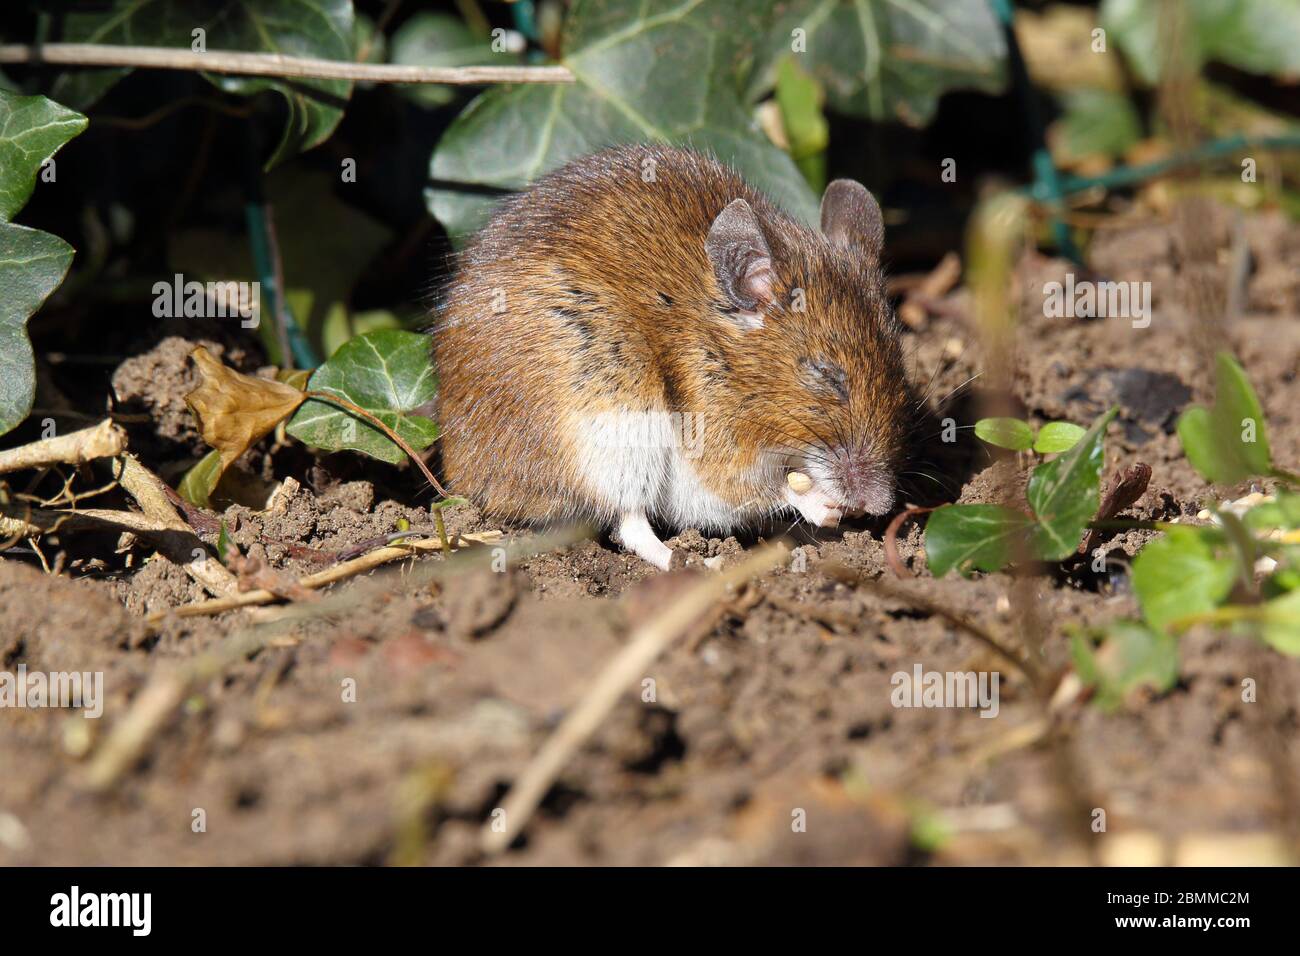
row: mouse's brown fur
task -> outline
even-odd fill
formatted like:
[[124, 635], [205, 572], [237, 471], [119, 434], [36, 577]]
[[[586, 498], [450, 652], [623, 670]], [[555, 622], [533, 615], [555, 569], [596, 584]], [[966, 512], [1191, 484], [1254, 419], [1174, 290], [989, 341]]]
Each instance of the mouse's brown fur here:
[[[613, 522], [623, 508], [587, 480], [591, 462], [574, 445], [591, 416], [631, 409], [702, 414], [702, 445], [691, 465], [704, 491], [729, 507], [758, 514], [782, 508], [784, 468], [798, 466], [801, 452], [827, 463], [834, 448], [861, 453], [858, 470], [842, 469], [844, 497], [891, 480], [905, 435], [908, 402], [896, 325], [886, 300], [879, 265], [879, 209], [858, 184], [870, 207], [854, 196], [837, 215], [823, 206], [823, 233], [796, 223], [728, 168], [695, 152], [658, 146], [632, 146], [601, 152], [571, 163], [502, 203], [488, 225], [463, 251], [434, 328], [444, 469], [451, 488], [501, 516], [544, 520], [575, 516]], [[656, 510], [665, 522], [691, 518], [676, 507]], [[750, 247], [764, 242], [771, 255], [767, 272]], [[858, 498], [876, 505], [884, 496], [862, 493]], [[787, 463], [772, 477], [774, 455]], [[638, 480], [656, 481], [655, 468]]]

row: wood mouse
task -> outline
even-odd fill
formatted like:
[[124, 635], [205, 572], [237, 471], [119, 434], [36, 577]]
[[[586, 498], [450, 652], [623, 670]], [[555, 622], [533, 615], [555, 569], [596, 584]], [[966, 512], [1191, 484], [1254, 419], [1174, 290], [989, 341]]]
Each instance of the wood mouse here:
[[855, 180], [836, 180], [824, 192], [818, 232], [795, 221], [724, 165], [700, 153], [653, 144], [613, 148], [575, 160], [501, 203], [488, 223], [461, 253], [432, 328], [444, 473], [449, 487], [497, 517], [538, 522], [589, 520], [611, 529], [624, 547], [664, 570], [674, 557], [652, 527], [730, 532], [792, 508], [815, 526], [834, 526], [847, 515], [888, 513], [892, 506], [912, 408], [898, 326], [886, 297], [881, 265], [884, 223], [875, 197]]

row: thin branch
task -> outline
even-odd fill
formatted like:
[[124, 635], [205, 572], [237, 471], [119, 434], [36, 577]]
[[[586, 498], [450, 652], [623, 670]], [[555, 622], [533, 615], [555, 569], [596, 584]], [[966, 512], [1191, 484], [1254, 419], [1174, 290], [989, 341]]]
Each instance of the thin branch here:
[[65, 43], [38, 45], [0, 44], [0, 63], [48, 64], [65, 66], [120, 67], [198, 71], [224, 74], [418, 84], [481, 85], [500, 83], [530, 83], [551, 84], [575, 82], [572, 72], [565, 66], [498, 66], [426, 67], [359, 63], [273, 54], [236, 51], [210, 51], [201, 53], [175, 48]]
[[30, 443], [16, 448], [0, 451], [0, 473], [47, 467], [54, 464], [67, 464], [78, 465], [98, 458], [117, 457], [126, 447], [126, 433], [109, 419], [96, 426]]
[[[310, 590], [318, 589], [335, 582], [364, 573], [386, 563], [408, 557], [422, 551], [444, 550], [443, 542], [436, 540], [415, 540], [381, 548], [351, 560], [342, 562], [325, 570], [305, 576], [291, 583], [294, 587]], [[234, 609], [271, 603], [282, 599], [281, 595], [269, 589], [232, 592], [222, 597], [151, 614], [146, 620], [148, 624], [155, 625], [170, 616], [187, 617], [211, 615]], [[457, 542], [488, 544], [500, 541], [501, 531], [491, 531], [480, 533], [457, 535]]]
[[211, 557], [207, 548], [190, 527], [179, 515], [167, 496], [167, 486], [132, 455], [128, 454], [122, 458], [121, 485], [137, 501], [145, 515], [169, 529], [155, 543], [164, 556], [181, 567], [196, 581], [213, 595], [224, 595], [237, 591], [237, 580], [217, 559]]

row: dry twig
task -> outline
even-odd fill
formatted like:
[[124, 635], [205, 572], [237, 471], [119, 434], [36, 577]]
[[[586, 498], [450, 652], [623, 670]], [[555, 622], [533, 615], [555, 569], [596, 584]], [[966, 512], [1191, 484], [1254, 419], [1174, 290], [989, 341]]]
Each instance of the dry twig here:
[[312, 79], [334, 79], [383, 83], [478, 85], [501, 83], [530, 83], [553, 84], [575, 82], [572, 72], [565, 66], [497, 66], [429, 67], [358, 63], [266, 53], [235, 51], [194, 52], [187, 49], [71, 43], [51, 43], [38, 45], [0, 44], [0, 63], [48, 64], [71, 66], [148, 68], [207, 72], [224, 74]]
[[42, 468], [57, 464], [79, 465], [95, 459], [115, 457], [124, 451], [127, 439], [124, 431], [109, 418], [95, 426], [33, 442], [16, 448], [0, 451], [0, 474], [21, 470]]
[[[332, 583], [364, 573], [381, 565], [422, 552], [443, 550], [443, 545], [439, 539], [409, 541], [376, 550], [291, 582], [286, 582], [286, 588], [293, 589], [315, 590]], [[145, 621], [150, 625], [155, 625], [170, 616], [187, 617], [211, 615], [238, 608], [268, 604], [282, 599], [281, 594], [269, 589], [258, 589], [233, 593], [210, 600], [150, 614]], [[500, 530], [479, 533], [456, 535], [456, 541], [487, 544], [499, 541], [502, 536]]]

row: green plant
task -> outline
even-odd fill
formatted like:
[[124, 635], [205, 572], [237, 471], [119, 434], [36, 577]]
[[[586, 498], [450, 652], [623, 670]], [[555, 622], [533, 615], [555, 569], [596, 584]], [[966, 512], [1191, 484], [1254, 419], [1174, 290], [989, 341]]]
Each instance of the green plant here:
[[[1162, 525], [1164, 534], [1148, 543], [1133, 561], [1132, 581], [1142, 612], [1142, 621], [1122, 620], [1074, 636], [1075, 665], [1084, 682], [1098, 688], [1098, 703], [1113, 707], [1134, 688], [1144, 684], [1163, 692], [1177, 680], [1177, 637], [1197, 624], [1217, 625], [1260, 640], [1286, 655], [1300, 655], [1300, 494], [1280, 489], [1272, 498], [1256, 494], [1228, 506], [1211, 505], [1212, 523], [1199, 525]], [[1241, 366], [1227, 353], [1218, 355], [1214, 406], [1189, 408], [1178, 421], [1178, 433], [1190, 463], [1208, 481], [1219, 483], [1269, 475], [1294, 484], [1295, 476], [1272, 462], [1260, 405]]]
[[1066, 447], [1064, 452], [1054, 459], [1038, 464], [1031, 474], [1026, 493], [1028, 512], [1001, 504], [955, 504], [942, 506], [932, 513], [925, 528], [925, 546], [930, 569], [937, 578], [955, 568], [961, 573], [1000, 570], [1020, 555], [1046, 561], [1060, 561], [1076, 551], [1085, 528], [1098, 510], [1104, 432], [1118, 411], [1111, 408], [1070, 444], [1064, 444], [1074, 433], [1068, 429], [1043, 429], [1035, 442], [1031, 427], [1014, 419], [984, 419], [977, 426], [977, 435], [1002, 447], [1029, 448], [1041, 442], [1044, 448]]
[[[425, 193], [428, 207], [454, 237], [472, 232], [488, 215], [491, 199], [443, 183], [516, 189], [577, 156], [605, 146], [642, 141], [682, 144], [717, 153], [796, 216], [815, 222], [817, 199], [792, 158], [759, 131], [753, 120], [754, 107], [776, 90], [790, 128], [790, 144], [804, 168], [813, 168], [820, 123], [808, 106], [824, 95], [830, 110], [921, 125], [932, 117], [940, 93], [959, 86], [998, 91], [1004, 82], [1005, 47], [987, 0], [800, 0], [796, 2], [711, 0], [665, 6], [620, 0], [574, 0], [558, 40], [558, 59], [575, 74], [576, 83], [549, 87], [522, 85], [489, 89], [463, 109], [431, 156], [430, 177], [439, 183]], [[781, 68], [793, 52], [803, 70], [796, 74]]]
[[438, 435], [436, 423], [418, 412], [434, 400], [438, 383], [428, 359], [428, 341], [422, 334], [386, 329], [363, 334], [345, 343], [325, 363], [309, 375], [298, 371], [284, 381], [261, 379], [230, 370], [201, 348], [192, 353], [203, 379], [201, 385], [186, 397], [199, 422], [204, 438], [214, 449], [187, 472], [178, 489], [184, 498], [205, 508], [226, 468], [262, 437], [285, 422], [285, 432], [310, 446], [324, 451], [355, 451], [395, 465], [431, 445]]
[[975, 426], [975, 434], [982, 440], [993, 445], [1015, 451], [1025, 451], [1032, 450], [1041, 454], [1063, 453], [1073, 447], [1086, 433], [1086, 429], [1072, 423], [1056, 421], [1044, 425], [1036, 435], [1028, 423], [1019, 419], [1004, 417], [980, 419]]
[[87, 118], [42, 96], [20, 96], [0, 88], [0, 436], [16, 427], [31, 411], [35, 390], [34, 357], [26, 326], [28, 320], [62, 281], [70, 266], [75, 252], [70, 245], [53, 235], [14, 224], [11, 219], [23, 208], [35, 187], [39, 175], [54, 168], [46, 164], [63, 145], [86, 128]]

